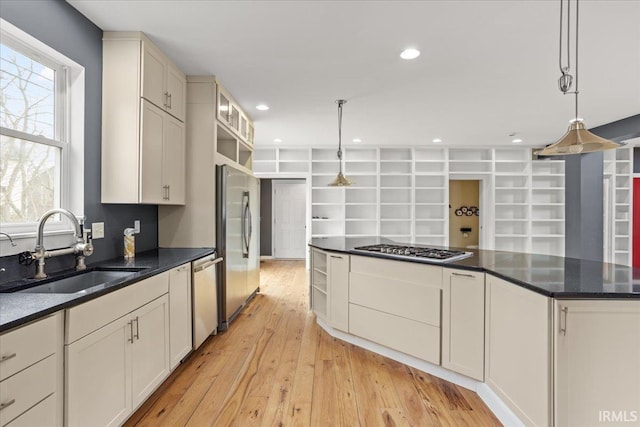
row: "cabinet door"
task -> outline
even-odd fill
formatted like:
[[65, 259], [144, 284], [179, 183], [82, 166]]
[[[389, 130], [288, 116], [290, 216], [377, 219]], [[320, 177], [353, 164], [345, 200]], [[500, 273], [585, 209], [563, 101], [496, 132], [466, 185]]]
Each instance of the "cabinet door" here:
[[555, 417], [555, 426], [615, 425], [640, 426], [640, 301], [557, 301], [555, 305]]
[[162, 186], [165, 187], [166, 199], [161, 202], [162, 204], [185, 205], [185, 175], [186, 171], [185, 164], [186, 149], [185, 144], [185, 131], [184, 124], [170, 115], [165, 115], [166, 125], [162, 155]]
[[162, 173], [163, 163], [163, 146], [165, 122], [166, 113], [162, 110], [146, 100], [142, 100], [141, 137], [141, 142], [140, 199], [142, 203], [157, 204], [167, 203], [167, 192], [164, 186]]
[[167, 111], [176, 118], [183, 122], [185, 121], [186, 99], [186, 80], [185, 76], [181, 71], [171, 64], [167, 64], [167, 90], [168, 94]]
[[486, 283], [486, 294], [485, 382], [518, 417], [528, 426], [548, 426], [552, 424], [551, 365], [551, 310], [549, 298], [487, 274]]
[[169, 374], [169, 345], [168, 298], [166, 294], [140, 308], [130, 315], [133, 321], [134, 341], [131, 347], [132, 354], [131, 363], [131, 369], [132, 375], [131, 380], [133, 405], [134, 409], [141, 404]]
[[328, 277], [329, 315], [329, 322], [332, 327], [347, 332], [349, 328], [349, 263], [350, 257], [346, 255], [329, 254]]
[[442, 348], [442, 366], [480, 381], [484, 381], [484, 324], [485, 288], [484, 273], [450, 270], [446, 268], [444, 272], [443, 295]]
[[122, 424], [132, 411], [131, 400], [131, 370], [130, 357], [132, 334], [131, 323], [129, 317], [123, 317], [65, 347], [66, 364], [65, 369], [66, 382], [65, 399], [65, 421], [69, 427], [94, 425], [98, 426], [116, 426]]
[[166, 60], [163, 54], [155, 48], [142, 41], [143, 54], [142, 73], [142, 97], [162, 109], [165, 109], [167, 101], [166, 94]]
[[171, 363], [170, 368], [173, 370], [190, 351], [192, 347], [192, 310], [191, 287], [191, 265], [188, 263], [170, 271], [169, 296], [170, 343], [170, 357]]

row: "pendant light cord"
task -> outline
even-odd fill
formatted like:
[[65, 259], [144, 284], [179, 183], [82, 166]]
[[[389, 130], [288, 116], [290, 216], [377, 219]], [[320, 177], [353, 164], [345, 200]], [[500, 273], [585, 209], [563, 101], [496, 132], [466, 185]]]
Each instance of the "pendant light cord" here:
[[342, 155], [341, 142], [342, 114], [342, 105], [347, 102], [344, 100], [337, 100], [336, 102], [338, 105], [338, 134], [339, 146], [337, 154], [337, 156], [339, 160], [339, 168], [341, 174], [342, 172]]
[[563, 0], [560, 0], [560, 24], [559, 47], [559, 69], [563, 75], [567, 74], [570, 68], [570, 0], [567, 0], [567, 25], [566, 44], [567, 56], [566, 60], [568, 65], [564, 68], [562, 62], [563, 38], [563, 21], [564, 5]]

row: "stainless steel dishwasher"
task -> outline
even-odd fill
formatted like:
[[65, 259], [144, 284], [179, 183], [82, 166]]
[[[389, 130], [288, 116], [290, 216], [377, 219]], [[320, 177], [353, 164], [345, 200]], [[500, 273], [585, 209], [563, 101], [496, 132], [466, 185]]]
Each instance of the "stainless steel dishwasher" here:
[[217, 332], [218, 322], [216, 264], [222, 261], [222, 257], [218, 257], [214, 254], [199, 259], [193, 262], [193, 275], [192, 279], [193, 287], [193, 347], [195, 351], [209, 336]]

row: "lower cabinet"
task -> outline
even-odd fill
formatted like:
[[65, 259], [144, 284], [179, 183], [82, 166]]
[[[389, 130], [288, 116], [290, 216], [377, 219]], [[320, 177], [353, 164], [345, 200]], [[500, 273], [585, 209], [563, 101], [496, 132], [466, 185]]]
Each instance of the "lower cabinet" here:
[[169, 374], [168, 299], [166, 294], [70, 344], [66, 348], [66, 421], [68, 426], [114, 426], [122, 424], [132, 412]]
[[442, 366], [451, 370], [481, 381], [484, 381], [484, 344], [485, 336], [484, 332], [485, 310], [485, 273], [461, 270], [444, 269], [443, 275], [442, 333]]
[[172, 371], [192, 349], [192, 308], [191, 285], [191, 262], [172, 269], [169, 273], [169, 320], [170, 324], [169, 328], [170, 332], [169, 336], [170, 348], [170, 367]]
[[485, 349], [485, 382], [516, 415], [528, 426], [552, 426], [552, 385], [551, 342], [550, 338], [551, 326], [551, 299], [487, 274], [486, 279], [486, 326]]
[[555, 426], [586, 426], [599, 425], [640, 426], [640, 305], [638, 301], [612, 301], [594, 300], [566, 301], [560, 300], [555, 302], [554, 310], [555, 362]]
[[328, 258], [328, 289], [329, 311], [329, 323], [333, 328], [348, 332], [349, 328], [349, 283], [350, 255], [329, 253]]
[[349, 332], [355, 335], [435, 364], [440, 364], [440, 325], [441, 309], [442, 267], [422, 264], [357, 256], [351, 256], [351, 265], [349, 277]]
[[63, 417], [62, 405], [63, 397], [63, 314], [60, 312], [1, 334], [0, 335], [0, 426], [36, 426], [41, 427], [62, 425]]

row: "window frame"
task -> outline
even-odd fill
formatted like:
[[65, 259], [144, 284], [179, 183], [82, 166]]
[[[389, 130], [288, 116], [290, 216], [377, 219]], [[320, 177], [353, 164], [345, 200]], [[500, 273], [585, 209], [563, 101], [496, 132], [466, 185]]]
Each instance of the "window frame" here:
[[[4, 45], [56, 71], [54, 90], [54, 130], [53, 139], [39, 135], [35, 135], [0, 126], [0, 134], [37, 143], [60, 148], [59, 171], [56, 175], [56, 190], [59, 194], [54, 195], [55, 207], [61, 207], [69, 210], [79, 217], [84, 216], [84, 120], [85, 98], [84, 67], [8, 22], [0, 18], [0, 36]], [[7, 239], [0, 235], [0, 246], [3, 255], [31, 248], [34, 243], [37, 232], [37, 222], [0, 223], [0, 230], [10, 234], [20, 245], [16, 248], [5, 245]], [[62, 239], [48, 239], [47, 246], [66, 245], [67, 241], [64, 237], [73, 234], [73, 228], [67, 220], [55, 221], [53, 217], [46, 224], [45, 235], [61, 235]]]

